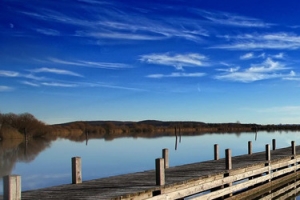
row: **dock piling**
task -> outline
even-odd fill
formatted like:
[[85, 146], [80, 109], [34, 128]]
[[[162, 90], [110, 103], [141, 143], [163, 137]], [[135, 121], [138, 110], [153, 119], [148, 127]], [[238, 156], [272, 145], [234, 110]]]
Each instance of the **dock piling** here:
[[219, 160], [219, 145], [218, 144], [214, 144], [214, 160]]
[[272, 150], [276, 150], [276, 139], [272, 139]]
[[164, 160], [163, 158], [158, 158], [154, 161], [157, 161], [155, 162], [156, 170], [156, 185], [160, 186], [165, 185], [165, 175]]
[[79, 157], [73, 157], [72, 160], [72, 184], [77, 184], [82, 183], [82, 179], [81, 164], [81, 158]]
[[3, 199], [6, 200], [21, 200], [21, 176], [17, 175], [9, 175], [3, 177]]
[[295, 156], [296, 156], [296, 150], [295, 141], [291, 141], [292, 155]]
[[252, 153], [252, 141], [248, 141], [248, 155], [251, 155]]
[[162, 156], [164, 160], [164, 165], [165, 169], [168, 168], [169, 168], [169, 150], [165, 148], [165, 149], [162, 150]]
[[231, 154], [231, 150], [230, 149], [226, 149], [225, 152], [225, 160], [226, 164], [225, 162], [226, 168], [226, 170], [231, 170], [232, 168], [232, 163]]
[[270, 145], [268, 144], [266, 144], [266, 149], [265, 147], [266, 151], [266, 160], [269, 161], [271, 160]]

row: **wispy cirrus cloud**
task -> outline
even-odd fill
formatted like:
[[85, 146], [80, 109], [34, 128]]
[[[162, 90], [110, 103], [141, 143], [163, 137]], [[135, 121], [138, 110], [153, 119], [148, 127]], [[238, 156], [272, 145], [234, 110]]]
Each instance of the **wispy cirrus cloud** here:
[[92, 84], [94, 88], [95, 87], [101, 87], [115, 89], [123, 90], [138, 91], [146, 91], [145, 89], [130, 87], [123, 86], [110, 84], [104, 83], [95, 83], [97, 84]]
[[299, 115], [300, 110], [300, 106], [282, 106], [280, 107], [271, 107], [263, 109], [260, 109], [257, 111], [262, 112], [267, 112], [282, 113], [294, 113], [298, 115]]
[[20, 75], [20, 73], [15, 71], [0, 70], [0, 76], [9, 77], [19, 77]]
[[207, 60], [209, 59], [205, 56], [197, 53], [177, 54], [163, 53], [165, 54], [149, 54], [140, 56], [140, 61], [143, 62], [151, 64], [161, 65], [172, 66], [176, 68], [178, 70], [183, 70], [184, 67], [199, 67], [206, 66], [208, 65]]
[[0, 85], [0, 92], [12, 91], [14, 88], [12, 87]]
[[69, 60], [65, 60], [54, 58], [49, 58], [48, 61], [59, 64], [68, 65], [78, 66], [85, 67], [97, 68], [112, 69], [130, 68], [131, 68], [131, 66], [127, 64], [119, 63], [101, 62], [88, 61], [80, 60], [71, 61]]
[[289, 33], [281, 32], [279, 33], [257, 34], [246, 34], [234, 36], [225, 36], [227, 40], [232, 41], [231, 43], [227, 42], [227, 44], [221, 45], [223, 44], [219, 45], [209, 48], [223, 49], [234, 50], [243, 50], [264, 49], [287, 49], [292, 50], [299, 49], [300, 47], [300, 36], [296, 34], [292, 33]]
[[[48, 8], [38, 9], [33, 6], [27, 11], [21, 11], [21, 13], [27, 17], [29, 17], [46, 22], [43, 24], [52, 23], [57, 23], [61, 25], [69, 26], [77, 31], [67, 33], [68, 35], [98, 39], [105, 41], [112, 40], [135, 40], [160, 40], [172, 38], [179, 38], [197, 42], [202, 41], [202, 37], [209, 36], [208, 32], [203, 27], [199, 25], [199, 20], [191, 18], [185, 18], [178, 16], [167, 16], [162, 13], [164, 13], [172, 11], [173, 7], [166, 7], [159, 5], [156, 9], [161, 10], [154, 16], [156, 17], [145, 16], [145, 12], [154, 12], [151, 6], [146, 7], [133, 7], [126, 4], [118, 3], [110, 3], [98, 1], [87, 0], [85, 1], [81, 1], [77, 4], [71, 5], [72, 9], [78, 12], [76, 13], [84, 12], [85, 16], [74, 15], [73, 12], [67, 12], [63, 13], [59, 12], [54, 8]], [[37, 32], [46, 35], [50, 35], [54, 36], [66, 34], [66, 30], [56, 30], [41, 26], [34, 29]], [[87, 14], [86, 10], [90, 10]]]
[[64, 83], [56, 82], [42, 82], [41, 85], [53, 87], [65, 87], [69, 88], [72, 87], [76, 87], [79, 85], [75, 84]]
[[199, 13], [205, 18], [214, 23], [231, 26], [243, 27], [260, 28], [268, 28], [272, 26], [273, 24], [263, 22], [262, 20], [254, 18], [243, 16], [237, 15], [232, 13], [222, 12], [214, 12], [203, 10], [195, 10]]
[[[253, 65], [247, 69], [241, 70], [238, 68], [235, 70], [226, 70], [225, 69], [226, 73], [215, 76], [216, 79], [221, 80], [227, 80], [232, 81], [243, 82], [247, 83], [262, 80], [278, 78], [286, 79], [287, 78], [291, 78], [295, 76], [295, 72], [291, 70], [290, 72], [285, 72], [290, 69], [283, 64], [279, 62], [275, 61], [270, 58], [267, 58], [264, 62], [258, 65]], [[280, 72], [284, 72], [285, 73], [280, 73]]]
[[25, 85], [27, 85], [35, 87], [39, 87], [40, 85], [39, 84], [27, 81], [22, 81], [21, 83]]
[[52, 73], [62, 75], [67, 75], [72, 76], [83, 77], [83, 76], [77, 73], [67, 70], [58, 69], [54, 68], [47, 68], [43, 67], [45, 68], [41, 68], [30, 70], [32, 73]]
[[180, 73], [174, 72], [176, 73], [166, 74], [151, 74], [146, 76], [146, 77], [151, 78], [171, 78], [186, 77], [201, 77], [207, 75], [204, 73]]
[[50, 36], [60, 36], [60, 32], [58, 30], [50, 29], [44, 29], [39, 28], [35, 29], [36, 31], [42, 34]]

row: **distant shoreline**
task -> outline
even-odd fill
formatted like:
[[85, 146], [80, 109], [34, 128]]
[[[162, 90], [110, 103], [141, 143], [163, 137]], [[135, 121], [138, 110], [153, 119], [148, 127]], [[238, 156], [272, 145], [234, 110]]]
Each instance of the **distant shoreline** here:
[[0, 114], [0, 140], [13, 139], [19, 139], [27, 141], [28, 139], [42, 137], [55, 139], [56, 138], [77, 138], [79, 139], [88, 135], [99, 138], [108, 138], [125, 137], [135, 135], [150, 137], [157, 137], [167, 135], [175, 135], [182, 134], [186, 135], [208, 133], [239, 133], [243, 132], [272, 131], [300, 131], [300, 124], [285, 124], [273, 125], [247, 124], [243, 124], [239, 122], [233, 123], [208, 123], [192, 121], [169, 121], [147, 120], [135, 122], [129, 121], [78, 121], [66, 123], [50, 125], [47, 125], [37, 119], [29, 113], [25, 113], [17, 115], [12, 113], [4, 114]]

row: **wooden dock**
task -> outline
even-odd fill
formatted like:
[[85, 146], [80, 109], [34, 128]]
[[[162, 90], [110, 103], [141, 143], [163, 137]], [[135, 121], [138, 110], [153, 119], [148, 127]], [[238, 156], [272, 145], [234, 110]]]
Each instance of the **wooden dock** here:
[[226, 198], [233, 198], [239, 195], [238, 199], [242, 199], [242, 195], [244, 191], [248, 192], [262, 185], [279, 178], [280, 177], [297, 176], [300, 165], [300, 155], [296, 155], [300, 150], [300, 146], [296, 146], [293, 142], [291, 146], [286, 148], [271, 150], [269, 145], [266, 145], [266, 151], [257, 153], [252, 153], [251, 144], [248, 144], [249, 154], [239, 156], [231, 157], [230, 151], [226, 151], [226, 158], [219, 159], [217, 149], [215, 147], [215, 160], [208, 161], [167, 168], [163, 169], [164, 180], [158, 184], [157, 180], [157, 170], [153, 170], [103, 178], [87, 181], [77, 184], [69, 184], [30, 191], [24, 191], [21, 193], [22, 199], [26, 200], [41, 199], [45, 200], [50, 199], [115, 199], [141, 200], [146, 199], [156, 200], [165, 199], [182, 199], [189, 196], [197, 194], [193, 199], [213, 199], [221, 197]]

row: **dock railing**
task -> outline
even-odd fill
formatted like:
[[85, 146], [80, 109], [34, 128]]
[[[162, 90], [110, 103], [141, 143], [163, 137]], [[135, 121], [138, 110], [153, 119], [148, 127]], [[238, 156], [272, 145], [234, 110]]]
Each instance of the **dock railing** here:
[[[225, 149], [225, 158], [219, 158], [219, 144], [214, 144], [214, 159], [205, 166], [205, 162], [196, 163], [198, 168], [203, 171], [208, 170], [213, 167], [219, 167], [215, 171], [203, 173], [194, 177], [184, 177], [179, 181], [174, 182], [169, 181], [170, 177], [176, 177], [176, 172], [184, 173], [186, 169], [180, 166], [174, 167], [169, 167], [169, 153], [168, 149], [162, 149], [162, 158], [155, 159], [155, 176], [156, 184], [152, 187], [144, 191], [142, 189], [138, 192], [117, 196], [112, 199], [134, 199], [138, 200], [147, 199], [155, 200], [166, 199], [179, 199], [192, 196], [193, 199], [213, 199], [223, 197], [233, 197], [236, 195], [260, 186], [269, 182], [288, 175], [297, 174], [300, 167], [300, 157], [296, 153], [295, 141], [291, 141], [291, 147], [276, 150], [276, 141], [272, 140], [272, 155], [269, 143], [265, 147], [265, 152], [252, 153], [252, 142], [248, 141], [248, 155], [236, 156], [232, 157], [232, 153], [230, 149]], [[3, 200], [21, 200], [21, 175], [9, 175], [4, 177], [3, 192]], [[72, 157], [72, 184], [82, 184], [81, 161], [81, 157]]]

